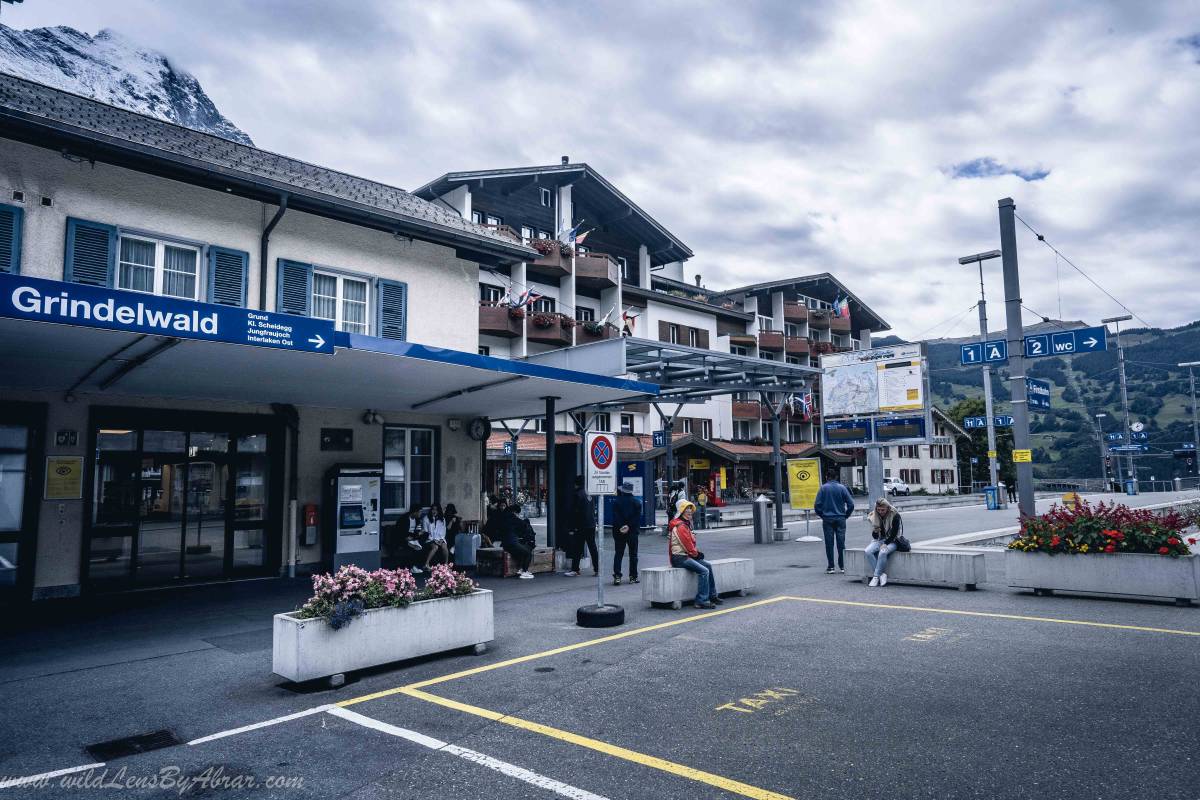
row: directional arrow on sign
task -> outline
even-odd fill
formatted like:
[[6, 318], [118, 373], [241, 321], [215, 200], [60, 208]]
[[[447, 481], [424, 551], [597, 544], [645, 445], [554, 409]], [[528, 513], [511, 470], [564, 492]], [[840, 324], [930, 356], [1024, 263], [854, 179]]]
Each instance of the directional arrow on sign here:
[[308, 340], [308, 342], [314, 344], [317, 349], [319, 349], [325, 344], [325, 340], [318, 334]]
[[1090, 349], [1094, 348], [1100, 341], [1093, 337], [1089, 337], [1081, 342]]

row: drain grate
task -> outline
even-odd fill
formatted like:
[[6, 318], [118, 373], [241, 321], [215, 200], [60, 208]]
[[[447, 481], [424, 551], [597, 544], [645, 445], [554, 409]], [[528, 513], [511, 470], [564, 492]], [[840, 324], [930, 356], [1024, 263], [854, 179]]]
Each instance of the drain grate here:
[[87, 746], [86, 751], [99, 761], [106, 761], [174, 746], [182, 743], [173, 732], [164, 729], [143, 734], [116, 739]]
[[555, 671], [555, 668], [551, 667], [538, 667], [533, 670], [539, 673], [547, 673]]

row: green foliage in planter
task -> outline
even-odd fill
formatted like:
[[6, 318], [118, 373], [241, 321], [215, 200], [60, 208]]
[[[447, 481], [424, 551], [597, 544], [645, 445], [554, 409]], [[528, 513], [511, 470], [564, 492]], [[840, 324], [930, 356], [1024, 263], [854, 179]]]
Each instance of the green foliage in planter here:
[[1196, 538], [1185, 538], [1184, 531], [1200, 517], [1194, 510], [1182, 513], [1171, 510], [1160, 513], [1147, 509], [1131, 509], [1125, 505], [1100, 503], [1094, 507], [1082, 500], [1076, 510], [1056, 505], [1046, 514], [1022, 519], [1021, 533], [1008, 547], [1016, 551], [1029, 552], [1088, 554], [1093, 553], [1133, 553], [1165, 555], [1175, 557], [1189, 554], [1188, 543], [1195, 544]]

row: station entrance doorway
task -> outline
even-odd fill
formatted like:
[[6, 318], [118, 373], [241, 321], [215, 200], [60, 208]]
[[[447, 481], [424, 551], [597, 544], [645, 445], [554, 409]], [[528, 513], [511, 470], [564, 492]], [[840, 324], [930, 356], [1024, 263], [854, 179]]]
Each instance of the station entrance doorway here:
[[282, 507], [282, 430], [274, 416], [135, 409], [93, 409], [90, 430], [90, 481], [84, 543], [84, 581], [89, 590], [104, 591], [175, 585], [277, 574], [280, 562]]

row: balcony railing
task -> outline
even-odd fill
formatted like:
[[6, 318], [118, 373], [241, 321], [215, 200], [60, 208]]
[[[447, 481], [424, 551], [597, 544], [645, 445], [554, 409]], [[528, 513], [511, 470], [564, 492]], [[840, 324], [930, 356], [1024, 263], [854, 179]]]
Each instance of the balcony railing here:
[[827, 329], [831, 328], [831, 323], [832, 315], [830, 311], [826, 310], [814, 310], [809, 313], [808, 321], [810, 328]]
[[786, 339], [786, 353], [790, 355], [804, 355], [810, 353], [810, 343], [808, 337], [802, 337], [788, 336]]
[[759, 401], [734, 401], [732, 404], [732, 417], [736, 419], [760, 419], [762, 410]]
[[784, 319], [788, 322], [798, 323], [807, 321], [809, 317], [808, 307], [802, 303], [790, 301], [784, 301]]
[[513, 317], [508, 306], [485, 305], [481, 304], [479, 308], [479, 334], [509, 338], [519, 337], [522, 331], [523, 319]]
[[577, 321], [576, 332], [576, 336], [577, 342], [581, 344], [587, 342], [615, 338], [619, 337], [619, 331], [613, 326], [609, 324], [590, 322], [581, 322]]
[[572, 342], [572, 334], [573, 320], [568, 320], [568, 328], [563, 328], [563, 318], [560, 314], [544, 313], [532, 313], [526, 317], [526, 333], [528, 341], [559, 346], [569, 346]]
[[557, 240], [543, 239], [531, 241], [529, 245], [539, 252], [539, 257], [527, 263], [527, 268], [530, 273], [536, 276], [546, 278], [553, 281], [570, 274], [571, 264], [570, 248], [562, 245]]
[[615, 288], [619, 283], [620, 266], [614, 258], [604, 253], [589, 252], [584, 254], [576, 254], [574, 261], [576, 286], [585, 288], [598, 289]]
[[813, 341], [811, 344], [811, 352], [814, 354], [825, 354], [834, 352], [834, 346], [832, 342], [822, 341]]
[[738, 346], [751, 347], [756, 345], [757, 341], [753, 335], [749, 334], [730, 334], [730, 344]]
[[830, 327], [831, 331], [839, 333], [850, 333], [851, 329], [851, 320], [847, 317], [831, 317], [830, 322]]
[[761, 350], [774, 351], [784, 351], [784, 333], [777, 331], [760, 331], [758, 334], [758, 345]]

